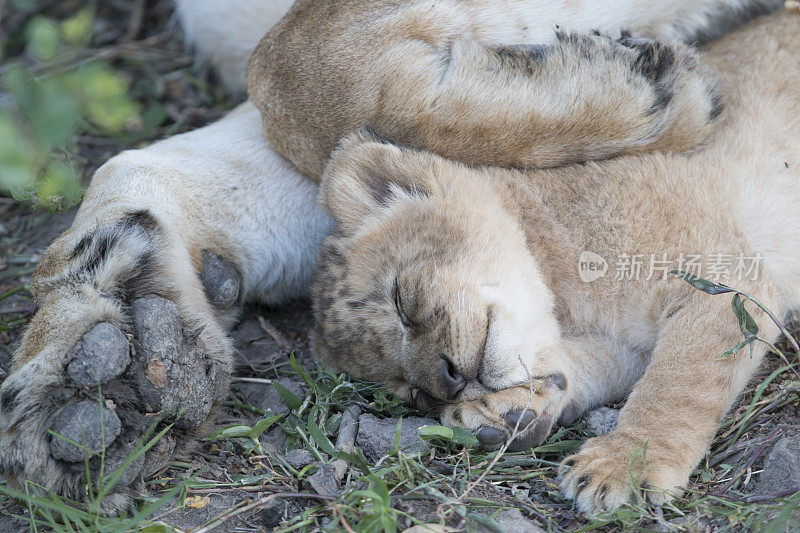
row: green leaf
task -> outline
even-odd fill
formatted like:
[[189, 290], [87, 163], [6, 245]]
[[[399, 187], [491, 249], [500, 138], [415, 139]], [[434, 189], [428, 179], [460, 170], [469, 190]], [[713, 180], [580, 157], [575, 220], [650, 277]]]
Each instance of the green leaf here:
[[383, 531], [389, 533], [396, 533], [396, 520], [392, 517], [387, 514], [383, 514], [381, 518], [382, 525], [383, 527]]
[[287, 407], [293, 411], [296, 411], [302, 406], [303, 402], [298, 396], [281, 385], [280, 383], [273, 381], [272, 385], [282, 398]]
[[463, 446], [468, 445], [477, 444], [478, 440], [474, 434], [467, 429], [459, 426], [457, 426], [452, 428], [453, 432], [452, 442], [457, 445]]
[[708, 294], [714, 295], [732, 292], [735, 291], [723, 284], [718, 284], [684, 271], [675, 270], [671, 270], [670, 274], [676, 275], [697, 289]]
[[575, 451], [585, 442], [581, 440], [565, 440], [549, 444], [539, 446], [533, 449], [533, 453], [562, 453]]
[[492, 518], [488, 516], [476, 513], [467, 513], [467, 518], [474, 521], [484, 528], [492, 532], [497, 533], [505, 533], [505, 530]]
[[755, 342], [757, 340], [753, 337], [749, 337], [744, 339], [738, 343], [721, 354], [722, 358], [737, 354], [742, 348]]
[[46, 168], [44, 174], [40, 180], [38, 194], [38, 203], [42, 206], [57, 210], [68, 208], [78, 203], [83, 192], [80, 183], [71, 166], [57, 161], [52, 161]]
[[172, 527], [165, 524], [154, 525], [145, 527], [139, 530], [140, 533], [174, 533], [176, 530]]
[[313, 390], [316, 384], [315, 382], [302, 367], [296, 359], [294, 352], [290, 352], [290, 364], [298, 374], [308, 385]]
[[396, 426], [394, 440], [394, 449], [399, 449], [400, 445], [400, 440], [402, 429], [402, 418], [403, 417], [399, 418]]
[[31, 21], [26, 29], [28, 36], [27, 52], [35, 59], [45, 62], [53, 60], [58, 52], [59, 46], [59, 37], [58, 30], [53, 21], [42, 17], [36, 17]]
[[749, 312], [745, 309], [745, 303], [742, 299], [740, 294], [736, 293], [733, 298], [732, 303], [733, 311], [739, 322], [739, 326], [742, 333], [748, 338], [757, 336], [759, 329], [757, 324]]
[[276, 422], [282, 418], [282, 415], [274, 415], [262, 419], [257, 422], [248, 435], [256, 441], [262, 433], [268, 429]]
[[419, 436], [424, 439], [434, 439], [439, 438], [448, 441], [452, 441], [454, 434], [454, 430], [451, 428], [439, 425], [434, 425], [432, 426], [423, 426], [418, 429]]
[[307, 428], [310, 436], [319, 447], [327, 454], [335, 457], [337, 454], [337, 450], [328, 438], [322, 431], [320, 427], [309, 418], [307, 424]]
[[91, 39], [93, 33], [94, 13], [92, 7], [85, 7], [72, 16], [61, 23], [61, 31], [65, 40], [71, 44], [79, 46], [86, 46]]
[[160, 127], [168, 117], [168, 112], [166, 107], [157, 103], [148, 107], [142, 116], [142, 130], [140, 136], [143, 138], [149, 138], [153, 136], [156, 128]]
[[249, 436], [252, 429], [251, 427], [242, 425], [232, 425], [221, 429], [204, 438], [203, 440], [216, 440], [228, 438], [245, 437]]
[[337, 457], [343, 459], [359, 468], [364, 475], [367, 476], [371, 474], [370, 466], [359, 447], [352, 453], [350, 453], [339, 451]]
[[39, 93], [35, 109], [28, 110], [30, 125], [38, 141], [48, 150], [66, 143], [78, 132], [80, 122], [81, 112], [79, 103], [73, 96], [54, 84], [38, 84]]
[[337, 432], [341, 424], [343, 417], [341, 413], [338, 413], [328, 419], [324, 424], [326, 433], [329, 434], [333, 434]]

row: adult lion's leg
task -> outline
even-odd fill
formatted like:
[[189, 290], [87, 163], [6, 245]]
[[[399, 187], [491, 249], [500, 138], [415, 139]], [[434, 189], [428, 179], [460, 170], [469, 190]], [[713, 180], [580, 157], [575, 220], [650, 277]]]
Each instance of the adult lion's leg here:
[[[765, 347], [761, 342], [732, 354], [725, 353], [742, 339], [737, 319], [732, 315], [729, 297], [697, 293], [665, 320], [649, 365], [621, 411], [617, 427], [612, 433], [587, 440], [578, 453], [565, 460], [559, 472], [561, 486], [567, 496], [575, 499], [579, 509], [585, 512], [608, 510], [638, 498], [649, 503], [660, 504], [681, 493], [693, 469], [704, 455], [717, 431], [720, 420], [741, 392], [763, 358]], [[750, 309], [761, 327], [758, 335], [768, 339], [777, 337], [777, 328], [764, 314]], [[755, 284], [747, 289], [769, 307], [778, 301], [767, 284]]]
[[227, 396], [232, 346], [226, 332], [242, 301], [255, 299], [274, 303], [304, 293], [317, 246], [327, 228], [327, 219], [316, 209], [316, 185], [269, 149], [263, 137], [257, 110], [246, 103], [219, 122], [136, 151], [125, 152], [113, 158], [97, 172], [72, 227], [47, 249], [31, 283], [39, 308], [26, 331], [11, 372], [0, 388], [0, 464], [10, 482], [32, 481], [75, 499], [84, 496], [86, 458], [95, 483], [102, 463], [106, 476], [114, 472], [152, 421], [163, 416], [163, 424], [175, 422], [170, 434], [142, 459], [131, 465], [106, 502], [110, 509], [126, 505], [127, 486], [158, 468], [178, 441], [190, 439], [198, 427], [211, 416], [213, 405]]

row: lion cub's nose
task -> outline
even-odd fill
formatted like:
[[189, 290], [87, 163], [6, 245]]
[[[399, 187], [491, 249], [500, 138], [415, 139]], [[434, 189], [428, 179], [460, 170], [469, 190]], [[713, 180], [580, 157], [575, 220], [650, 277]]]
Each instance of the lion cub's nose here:
[[444, 354], [438, 354], [439, 358], [443, 360], [439, 368], [438, 375], [448, 399], [453, 400], [461, 391], [466, 385], [466, 379], [457, 370], [453, 362]]

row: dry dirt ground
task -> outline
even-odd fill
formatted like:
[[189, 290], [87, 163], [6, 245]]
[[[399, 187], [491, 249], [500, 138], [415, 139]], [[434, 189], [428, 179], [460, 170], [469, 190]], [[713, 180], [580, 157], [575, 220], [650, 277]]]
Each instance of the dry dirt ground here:
[[[240, 349], [234, 388], [220, 415], [220, 427], [237, 426], [218, 438], [204, 442], [195, 454], [175, 459], [150, 482], [142, 505], [167, 492], [169, 500], [138, 523], [160, 523], [184, 530], [242, 531], [339, 529], [360, 531], [403, 530], [419, 521], [435, 522], [470, 531], [605, 530], [651, 529], [663, 531], [800, 530], [800, 415], [798, 404], [799, 378], [789, 370], [772, 374], [785, 363], [774, 356], [725, 423], [708, 457], [693, 475], [690, 494], [664, 510], [629, 508], [608, 516], [590, 518], [577, 513], [570, 502], [561, 498], [554, 484], [555, 462], [587, 437], [613, 426], [614, 409], [603, 409], [564, 429], [535, 451], [501, 456], [474, 448], [468, 435], [428, 432], [429, 440], [420, 441], [417, 428], [437, 423], [409, 410], [373, 386], [326, 373], [315, 366], [308, 349], [309, 310], [305, 301], [277, 309], [248, 306], [233, 334]], [[111, 50], [111, 64], [133, 77], [132, 93], [146, 110], [154, 108], [164, 117], [145, 140], [85, 136], [78, 139], [72, 160], [85, 178], [118, 151], [214, 121], [237, 102], [216, 85], [213, 75], [196, 62], [183, 43], [168, 1], [113, 0], [97, 4], [96, 36], [91, 46]], [[73, 210], [51, 215], [0, 197], [0, 377], [4, 374], [34, 304], [25, 286], [42, 251], [71, 221]], [[0, 505], [0, 531], [29, 529], [31, 512], [41, 519], [38, 509], [6, 498]], [[243, 433], [271, 415], [282, 415], [276, 422], [256, 429], [253, 439]], [[114, 530], [118, 527], [99, 519], [83, 529]], [[63, 2], [62, 11], [77, 8], [81, 3]]]

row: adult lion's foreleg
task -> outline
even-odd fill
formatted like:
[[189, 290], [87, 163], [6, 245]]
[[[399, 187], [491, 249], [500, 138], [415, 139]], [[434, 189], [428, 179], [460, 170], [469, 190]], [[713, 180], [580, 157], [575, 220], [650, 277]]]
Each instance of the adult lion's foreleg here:
[[264, 140], [257, 111], [247, 103], [216, 124], [163, 141], [145, 149], [119, 154], [98, 170], [72, 227], [55, 241], [45, 253], [31, 283], [39, 307], [15, 356], [13, 369], [0, 388], [0, 465], [12, 484], [27, 480], [77, 499], [85, 495], [85, 460], [89, 461], [92, 483], [97, 486], [100, 472], [111, 476], [153, 420], [174, 424], [169, 434], [141, 460], [133, 462], [104, 503], [110, 511], [126, 505], [134, 482], [159, 468], [179, 442], [181, 448], [212, 415], [212, 407], [227, 396], [232, 349], [227, 330], [245, 299], [275, 303], [304, 293], [318, 242], [327, 228], [327, 219], [315, 208], [316, 185], [271, 151]]

